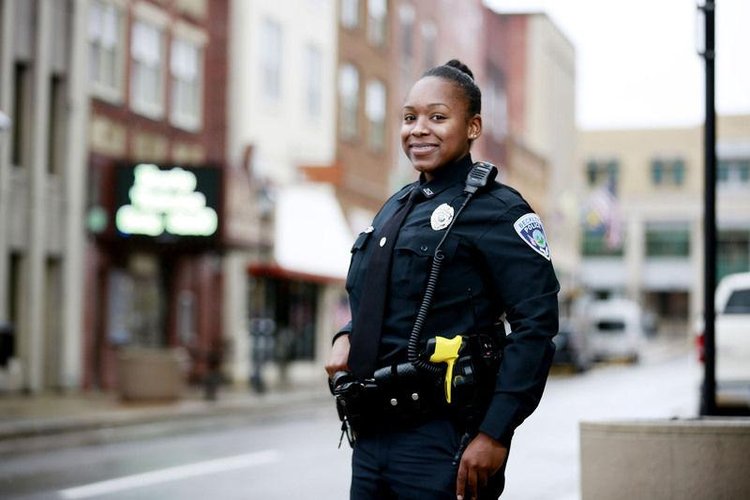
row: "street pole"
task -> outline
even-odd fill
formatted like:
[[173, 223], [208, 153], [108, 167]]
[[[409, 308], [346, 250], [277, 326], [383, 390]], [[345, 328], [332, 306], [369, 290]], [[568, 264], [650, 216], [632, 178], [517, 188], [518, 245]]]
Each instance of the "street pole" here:
[[705, 63], [705, 113], [704, 136], [704, 194], [705, 198], [704, 219], [704, 249], [705, 253], [704, 274], [704, 379], [701, 406], [701, 415], [716, 415], [715, 340], [715, 304], [714, 300], [716, 284], [716, 242], [717, 238], [716, 221], [716, 129], [714, 76], [715, 54], [715, 0], [707, 0], [704, 5], [698, 8], [703, 11], [705, 44], [703, 55]]

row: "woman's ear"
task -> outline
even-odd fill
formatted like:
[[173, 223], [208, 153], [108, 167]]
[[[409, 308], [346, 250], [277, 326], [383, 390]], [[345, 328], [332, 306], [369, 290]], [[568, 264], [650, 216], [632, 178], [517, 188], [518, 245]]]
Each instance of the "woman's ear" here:
[[471, 140], [475, 140], [481, 135], [482, 131], [482, 120], [481, 115], [477, 114], [469, 119], [468, 126], [468, 138]]

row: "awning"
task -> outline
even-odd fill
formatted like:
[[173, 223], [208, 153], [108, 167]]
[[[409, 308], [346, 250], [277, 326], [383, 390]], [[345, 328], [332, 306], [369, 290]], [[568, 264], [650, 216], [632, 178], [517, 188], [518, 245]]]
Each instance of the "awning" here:
[[350, 250], [354, 237], [331, 185], [307, 183], [280, 188], [276, 193], [276, 201], [274, 241], [274, 264], [266, 267], [265, 272], [275, 275], [283, 274], [308, 280], [319, 281], [345, 281], [350, 259]]

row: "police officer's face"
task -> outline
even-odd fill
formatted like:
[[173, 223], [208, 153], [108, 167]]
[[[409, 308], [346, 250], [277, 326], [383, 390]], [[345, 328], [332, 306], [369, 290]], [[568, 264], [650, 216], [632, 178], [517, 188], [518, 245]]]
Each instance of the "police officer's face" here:
[[428, 180], [432, 178], [432, 174], [448, 163], [461, 158], [469, 152], [470, 139], [475, 139], [481, 131], [481, 119], [479, 115], [468, 117], [468, 103], [465, 96], [455, 83], [439, 77], [426, 77], [419, 80], [411, 89], [403, 107], [401, 133], [402, 147], [416, 170], [425, 174]]

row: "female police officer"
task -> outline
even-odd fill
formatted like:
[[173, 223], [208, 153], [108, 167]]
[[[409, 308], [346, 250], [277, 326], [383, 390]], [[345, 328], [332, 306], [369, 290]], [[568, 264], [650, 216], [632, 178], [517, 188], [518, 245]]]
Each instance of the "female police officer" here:
[[[559, 289], [541, 221], [516, 191], [493, 180], [465, 206], [469, 172], [474, 172], [469, 147], [482, 132], [481, 94], [468, 67], [454, 60], [429, 70], [412, 86], [403, 106], [401, 137], [403, 150], [419, 174], [419, 180], [394, 194], [354, 244], [347, 284], [353, 320], [336, 334], [326, 369], [330, 376], [343, 370], [352, 372], [360, 380], [372, 380], [373, 371], [382, 368], [395, 374], [411, 362], [409, 341], [425, 294], [425, 284], [439, 252], [441, 262], [440, 275], [429, 294], [431, 301], [426, 315], [419, 317], [420, 351], [430, 337], [463, 335], [470, 338], [479, 332], [495, 332], [504, 318], [512, 331], [503, 337], [503, 358], [498, 371], [492, 372], [487, 399], [471, 435], [461, 441], [463, 430], [441, 410], [416, 419], [390, 422], [387, 410], [359, 426], [353, 453], [351, 499], [412, 498], [497, 498], [504, 488], [504, 469], [513, 431], [536, 407], [542, 395], [554, 351], [552, 340], [558, 329], [557, 293]], [[395, 406], [401, 401], [395, 397], [384, 400]], [[408, 389], [414, 400], [424, 396]], [[446, 382], [446, 398], [450, 400], [449, 386]]]

